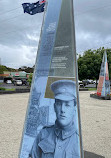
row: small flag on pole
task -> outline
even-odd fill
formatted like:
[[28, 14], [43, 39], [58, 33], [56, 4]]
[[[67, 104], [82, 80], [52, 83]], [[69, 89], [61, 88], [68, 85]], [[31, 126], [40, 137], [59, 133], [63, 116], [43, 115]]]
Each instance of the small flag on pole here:
[[38, 2], [34, 3], [24, 3], [22, 4], [24, 11], [24, 13], [27, 13], [31, 15], [35, 15], [33, 14], [44, 12], [44, 8], [46, 0], [39, 0]]

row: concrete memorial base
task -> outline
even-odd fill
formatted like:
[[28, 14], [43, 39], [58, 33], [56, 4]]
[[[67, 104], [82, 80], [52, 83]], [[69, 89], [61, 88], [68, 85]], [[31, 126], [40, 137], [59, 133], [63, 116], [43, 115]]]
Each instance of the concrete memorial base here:
[[98, 96], [95, 92], [94, 94], [90, 94], [90, 97], [98, 99], [109, 100], [111, 100], [111, 95], [103, 97], [104, 96]]

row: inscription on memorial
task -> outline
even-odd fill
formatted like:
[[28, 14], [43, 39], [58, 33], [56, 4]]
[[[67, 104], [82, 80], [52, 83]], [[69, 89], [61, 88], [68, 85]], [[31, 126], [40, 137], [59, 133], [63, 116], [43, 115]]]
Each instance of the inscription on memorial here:
[[53, 39], [53, 34], [55, 33], [49, 33], [46, 37], [44, 41], [44, 43], [42, 49], [44, 57], [45, 55], [49, 55], [50, 53], [50, 49], [52, 49]]
[[46, 30], [47, 32], [51, 32], [55, 31], [56, 27], [56, 22], [52, 22], [52, 24], [51, 22]]

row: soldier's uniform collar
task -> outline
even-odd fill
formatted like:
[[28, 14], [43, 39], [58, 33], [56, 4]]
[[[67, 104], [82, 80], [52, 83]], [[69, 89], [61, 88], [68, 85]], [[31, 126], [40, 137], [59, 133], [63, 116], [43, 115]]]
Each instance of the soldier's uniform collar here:
[[55, 124], [55, 128], [54, 126], [56, 136], [62, 139], [65, 139], [71, 136], [75, 133], [76, 133], [76, 131], [74, 125], [75, 124], [68, 126], [68, 127], [63, 129], [58, 126], [57, 121]]

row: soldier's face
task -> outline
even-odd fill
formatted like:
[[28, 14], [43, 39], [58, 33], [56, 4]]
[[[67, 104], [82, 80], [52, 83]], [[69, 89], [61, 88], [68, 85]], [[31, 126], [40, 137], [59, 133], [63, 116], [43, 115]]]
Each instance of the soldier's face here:
[[72, 123], [74, 115], [74, 100], [69, 101], [65, 101], [57, 99], [55, 101], [54, 108], [55, 110], [58, 123], [63, 127], [70, 125]]

